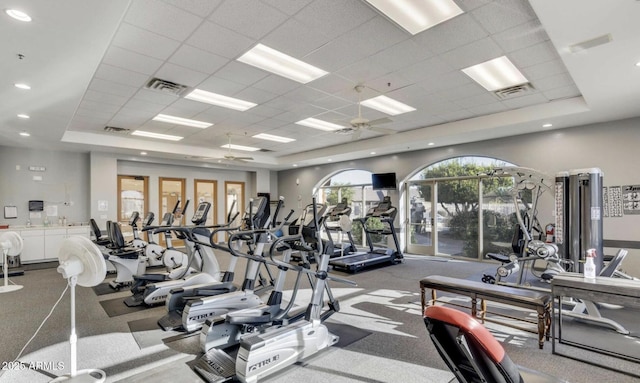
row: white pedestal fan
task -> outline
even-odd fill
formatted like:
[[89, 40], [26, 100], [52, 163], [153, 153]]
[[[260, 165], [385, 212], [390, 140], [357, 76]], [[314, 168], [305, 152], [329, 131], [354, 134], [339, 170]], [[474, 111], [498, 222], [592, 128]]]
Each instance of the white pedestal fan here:
[[8, 270], [8, 256], [17, 256], [23, 251], [23, 241], [19, 234], [13, 231], [9, 231], [3, 233], [0, 237], [0, 247], [3, 253], [3, 269], [4, 285], [0, 287], [0, 293], [4, 293], [18, 290], [22, 288], [22, 285], [9, 285]]
[[106, 275], [106, 266], [103, 255], [96, 245], [89, 238], [77, 236], [71, 236], [63, 242], [58, 255], [60, 265], [57, 270], [63, 277], [67, 279], [70, 287], [71, 307], [71, 333], [70, 337], [71, 355], [70, 361], [71, 365], [71, 374], [62, 376], [52, 381], [53, 382], [71, 381], [72, 382], [104, 382], [106, 378], [105, 372], [97, 369], [88, 369], [77, 371], [77, 337], [75, 329], [75, 290], [76, 284], [85, 287], [92, 287], [97, 285], [103, 281]]

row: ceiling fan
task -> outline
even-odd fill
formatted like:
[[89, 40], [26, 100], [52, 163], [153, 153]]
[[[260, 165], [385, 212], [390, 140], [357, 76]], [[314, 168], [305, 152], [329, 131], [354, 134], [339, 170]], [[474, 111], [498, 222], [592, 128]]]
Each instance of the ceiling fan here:
[[364, 88], [364, 85], [356, 85], [354, 89], [358, 92], [358, 116], [350, 121], [348, 122], [351, 126], [334, 132], [338, 134], [351, 134], [354, 140], [358, 139], [361, 135], [363, 130], [369, 130], [384, 134], [394, 134], [398, 132], [392, 129], [381, 128], [376, 125], [392, 122], [392, 120], [386, 117], [370, 121], [362, 116], [361, 107], [361, 93]]
[[225, 134], [228, 138], [228, 152], [222, 157], [199, 157], [193, 156], [189, 158], [196, 158], [202, 160], [214, 160], [220, 163], [227, 161], [232, 161], [244, 163], [250, 161], [254, 160], [253, 157], [247, 156], [236, 156], [232, 154], [231, 149], [231, 138], [232, 134], [230, 133]]

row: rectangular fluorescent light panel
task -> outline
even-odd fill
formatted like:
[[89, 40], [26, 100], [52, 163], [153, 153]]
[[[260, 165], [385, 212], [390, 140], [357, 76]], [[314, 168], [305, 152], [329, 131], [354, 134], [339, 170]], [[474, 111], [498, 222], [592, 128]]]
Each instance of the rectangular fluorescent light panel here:
[[461, 70], [471, 78], [489, 91], [494, 91], [522, 84], [528, 83], [528, 80], [524, 76], [506, 56], [502, 56]]
[[258, 104], [250, 102], [230, 97], [225, 96], [210, 92], [198, 89], [195, 89], [184, 97], [188, 99], [213, 105], [236, 110], [241, 111], [245, 111], [256, 106]]
[[424, 1], [406, 0], [365, 0], [403, 28], [413, 35], [417, 34], [436, 25], [463, 13], [462, 9], [452, 0], [428, 0]]
[[295, 139], [284, 137], [268, 134], [264, 133], [260, 133], [253, 136], [253, 138], [255, 138], [273, 141], [283, 143], [289, 143], [295, 141]]
[[295, 123], [296, 124], [313, 128], [325, 131], [335, 131], [340, 130], [346, 128], [340, 125], [313, 118], [309, 118], [302, 120]]
[[221, 146], [222, 148], [231, 149], [237, 150], [246, 151], [252, 152], [260, 150], [259, 148], [250, 147], [246, 146], [237, 145], [233, 144], [226, 144]]
[[410, 106], [405, 104], [383, 95], [381, 95], [361, 102], [361, 105], [368, 107], [393, 116], [396, 115], [405, 113], [417, 110]]
[[194, 120], [163, 114], [159, 114], [153, 118], [153, 120], [180, 125], [193, 127], [205, 129], [211, 126], [214, 124], [205, 122]]
[[237, 59], [239, 61], [259, 68], [295, 81], [305, 84], [327, 74], [328, 72], [287, 55], [283, 53], [268, 47], [262, 44], [258, 44]]
[[136, 130], [131, 133], [131, 135], [144, 137], [160, 139], [174, 141], [179, 141], [183, 139], [183, 137], [171, 135], [155, 133], [151, 132]]

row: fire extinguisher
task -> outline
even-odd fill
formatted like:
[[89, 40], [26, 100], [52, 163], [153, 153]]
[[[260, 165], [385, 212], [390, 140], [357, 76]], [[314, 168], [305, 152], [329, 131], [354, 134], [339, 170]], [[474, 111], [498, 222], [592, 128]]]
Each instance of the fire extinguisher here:
[[550, 223], [546, 225], [545, 230], [545, 237], [546, 235], [545, 242], [548, 243], [554, 243], [555, 241], [555, 224]]

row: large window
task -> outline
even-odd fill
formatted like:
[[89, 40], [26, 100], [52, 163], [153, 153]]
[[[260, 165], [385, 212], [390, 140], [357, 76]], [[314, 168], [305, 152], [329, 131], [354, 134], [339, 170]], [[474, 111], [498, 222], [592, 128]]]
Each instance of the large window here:
[[148, 211], [148, 177], [127, 175], [118, 175], [118, 216], [117, 220], [121, 223], [124, 234], [128, 235], [131, 233], [131, 229], [128, 225], [130, 219], [133, 212], [137, 210], [142, 220]]
[[[376, 191], [372, 190], [371, 181], [371, 172], [362, 170], [348, 170], [335, 174], [328, 179], [317, 188], [317, 192], [318, 202], [326, 204], [329, 210], [344, 198], [346, 198], [352, 209], [350, 217], [352, 221], [352, 233], [356, 245], [361, 246], [366, 246], [366, 238], [361, 223], [356, 219], [364, 217], [367, 211], [379, 202], [387, 195], [387, 191]], [[374, 242], [382, 240], [384, 236], [371, 235]], [[370, 219], [366, 225], [382, 224]]]
[[514, 201], [508, 191], [512, 189], [514, 182], [511, 176], [486, 176], [490, 171], [498, 167], [514, 165], [496, 159], [481, 157], [459, 157], [434, 164], [418, 172], [407, 184], [407, 215], [409, 223], [406, 233], [408, 250], [414, 253], [436, 255], [447, 255], [466, 258], [481, 259], [486, 252], [509, 252], [511, 248], [511, 239], [516, 226]]

